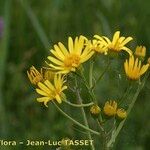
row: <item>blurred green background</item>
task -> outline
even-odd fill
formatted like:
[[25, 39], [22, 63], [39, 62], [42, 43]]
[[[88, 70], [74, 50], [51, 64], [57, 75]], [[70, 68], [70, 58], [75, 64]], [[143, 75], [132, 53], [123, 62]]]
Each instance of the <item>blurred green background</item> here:
[[[115, 31], [120, 30], [122, 35], [127, 36], [131, 36], [135, 39], [130, 45], [134, 47], [138, 44], [147, 46], [147, 53], [149, 56], [150, 27], [150, 1], [148, 0], [95, 0], [23, 0], [0, 0], [0, 139], [23, 141], [27, 139], [39, 140], [40, 139], [46, 139], [59, 140], [68, 136], [71, 139], [86, 139], [85, 135], [77, 131], [77, 129], [70, 121], [65, 118], [50, 104], [48, 109], [36, 101], [36, 94], [27, 78], [26, 72], [32, 64], [39, 68], [44, 65], [47, 56], [54, 43], [61, 41], [66, 43], [68, 36], [74, 37], [81, 34], [91, 38], [95, 34], [106, 35], [111, 37]], [[150, 120], [149, 116], [150, 112], [150, 84], [148, 80], [146, 85], [139, 96], [135, 106], [130, 115], [121, 133], [118, 138], [114, 149], [119, 150], [150, 150]], [[118, 76], [121, 61], [118, 63], [114, 62], [111, 67], [114, 67], [116, 71], [110, 70], [110, 75], [107, 75], [97, 88], [98, 98], [101, 105], [107, 98], [117, 98], [117, 94], [124, 90], [125, 84]], [[51, 149], [53, 150], [57, 148], [43, 147], [24, 147], [26, 146], [8, 147], [0, 146], [0, 149], [4, 150], [19, 149]], [[63, 109], [82, 121], [79, 117], [80, 110], [69, 108], [65, 105]], [[97, 61], [97, 71], [105, 68], [105, 58], [101, 58], [101, 60]], [[99, 140], [95, 142], [96, 150], [99, 150]], [[72, 97], [68, 95], [69, 99], [73, 99]], [[92, 122], [90, 126], [95, 126]], [[89, 114], [89, 120], [92, 121]], [[87, 148], [81, 148], [86, 150]]]

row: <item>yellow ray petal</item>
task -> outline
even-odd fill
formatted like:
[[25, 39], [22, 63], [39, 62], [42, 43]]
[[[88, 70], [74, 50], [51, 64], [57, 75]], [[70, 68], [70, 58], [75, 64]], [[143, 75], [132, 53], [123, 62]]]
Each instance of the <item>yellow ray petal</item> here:
[[59, 55], [62, 57], [66, 56], [65, 55], [64, 51], [62, 51], [64, 50], [59, 47], [57, 47], [59, 46], [55, 44], [54, 47], [55, 50], [58, 54]]
[[70, 72], [71, 70], [68, 68], [65, 69], [61, 71], [58, 71], [57, 74], [66, 74]]
[[144, 74], [148, 69], [149, 68], [149, 64], [145, 64], [147, 65], [143, 65], [140, 71], [140, 75]]
[[121, 46], [123, 46], [132, 40], [134, 39], [131, 37], [127, 37], [121, 44]]
[[52, 50], [49, 51], [58, 59], [62, 61], [63, 61], [65, 57], [63, 56], [65, 55], [60, 55], [60, 53], [58, 53], [52, 49]]
[[118, 40], [120, 35], [120, 31], [116, 31], [113, 37], [112, 44], [115, 45], [115, 44]]
[[68, 88], [66, 87], [68, 86], [63, 86], [61, 90], [62, 91]]
[[125, 72], [128, 73], [128, 61], [126, 60], [124, 64]]
[[53, 58], [55, 57], [50, 56], [46, 57], [52, 62], [58, 65], [63, 65], [63, 62], [58, 60], [58, 59]]
[[93, 56], [94, 52], [93, 50], [92, 53], [91, 51], [88, 55], [87, 53], [87, 56], [82, 58], [81, 60], [81, 64], [82, 63], [86, 61]]
[[55, 95], [57, 96], [55, 97], [57, 101], [59, 104], [63, 102], [62, 101], [59, 95]]
[[38, 103], [39, 102], [42, 102], [47, 101], [47, 102], [51, 99], [48, 97], [40, 97], [42, 98], [37, 98]]
[[120, 37], [118, 41], [120, 45], [122, 43], [125, 38], [126, 37], [121, 36], [123, 37]]
[[110, 39], [105, 36], [102, 37], [106, 40], [107, 43], [105, 44], [109, 43], [107, 44], [111, 44], [111, 41], [109, 40]]
[[65, 46], [60, 42], [58, 44], [64, 55], [67, 56], [69, 53]]
[[101, 40], [103, 40], [103, 38], [98, 35], [94, 35], [94, 38]]
[[62, 67], [56, 66], [52, 64], [48, 64], [49, 66], [57, 70], [63, 70], [64, 69], [63, 65]]
[[40, 82], [39, 81], [38, 86], [39, 88], [48, 94], [50, 93], [50, 89], [42, 83]]
[[129, 53], [130, 56], [132, 56], [133, 52], [128, 48], [124, 46], [123, 48], [122, 46], [122, 50], [124, 50]]
[[[84, 47], [84, 37], [82, 36], [79, 37], [78, 47], [77, 54], [80, 55], [81, 55], [82, 51]], [[88, 43], [88, 42], [87, 41], [87, 43]]]
[[45, 86], [46, 84], [48, 88], [52, 90], [54, 90], [55, 89], [51, 82], [47, 80], [43, 83], [45, 83]]
[[36, 91], [37, 93], [43, 96], [49, 96], [49, 93], [46, 92], [37, 88]]
[[71, 37], [69, 37], [68, 40], [68, 46], [70, 53], [74, 50], [73, 47], [73, 41]]
[[78, 37], [75, 38], [74, 50], [77, 52], [79, 45], [78, 44], [79, 40], [78, 42]]

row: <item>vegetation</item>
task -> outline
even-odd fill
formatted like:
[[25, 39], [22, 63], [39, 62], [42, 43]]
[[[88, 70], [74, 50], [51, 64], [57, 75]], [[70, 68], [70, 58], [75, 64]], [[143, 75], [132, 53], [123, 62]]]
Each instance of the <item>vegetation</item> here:
[[[43, 61], [44, 62], [48, 54], [50, 54], [49, 50], [54, 44], [60, 42], [67, 43], [68, 36], [74, 37], [80, 35], [84, 35], [89, 38], [92, 38], [95, 34], [111, 36], [119, 29], [124, 36], [132, 36], [134, 40], [130, 46], [135, 47], [138, 45], [145, 45], [147, 48], [147, 56], [150, 56], [149, 48], [150, 34], [150, 24], [149, 19], [150, 13], [149, 9], [150, 1], [148, 0], [143, 1], [139, 0], [126, 1], [112, 0], [108, 0], [104, 1], [100, 0], [81, 0], [45, 0], [41, 1], [33, 0], [0, 0], [0, 14], [2, 21], [2, 29], [0, 26], [0, 115], [0, 139], [7, 140], [25, 141], [28, 139], [39, 140], [43, 139], [60, 140], [64, 138], [75, 139], [81, 139], [84, 137], [83, 133], [79, 131], [78, 127], [71, 122], [58, 112], [54, 106], [50, 103], [48, 108], [36, 101], [37, 96], [35, 90], [32, 88], [27, 76], [27, 70], [33, 63], [37, 69], [40, 66], [44, 66]], [[114, 149], [123, 150], [137, 149], [146, 150], [150, 147], [149, 143], [150, 137], [150, 124], [149, 115], [150, 111], [149, 107], [150, 103], [149, 98], [150, 82], [149, 84], [149, 77], [139, 96], [133, 109], [117, 139]], [[97, 97], [101, 106], [105, 101], [111, 97], [114, 99], [118, 96], [122, 95], [126, 88], [126, 85], [120, 77], [119, 71], [123, 72], [123, 68], [121, 68], [122, 58], [127, 57], [123, 53], [117, 61], [113, 61], [111, 67], [115, 68], [115, 72], [111, 69], [109, 70], [109, 74], [102, 79], [96, 89]], [[97, 61], [96, 65], [97, 69], [95, 76], [97, 76], [102, 72], [106, 66], [106, 61], [103, 57]], [[69, 108], [63, 103], [63, 108], [74, 117], [81, 121], [80, 112], [75, 109]], [[50, 147], [27, 147], [19, 144], [15, 149], [50, 149]], [[66, 94], [73, 103], [74, 98], [70, 92]], [[95, 146], [97, 150], [99, 149], [100, 142], [97, 140]], [[10, 146], [8, 147], [0, 147], [0, 148], [12, 150], [15, 148]], [[86, 91], [83, 91], [83, 96], [86, 100]], [[57, 149], [52, 147], [51, 149]], [[80, 147], [76, 147], [78, 150]]]

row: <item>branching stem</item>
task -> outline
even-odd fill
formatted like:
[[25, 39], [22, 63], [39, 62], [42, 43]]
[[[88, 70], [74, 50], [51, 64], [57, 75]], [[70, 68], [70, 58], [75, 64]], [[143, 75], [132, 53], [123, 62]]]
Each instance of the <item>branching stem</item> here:
[[[135, 103], [140, 92], [144, 86], [147, 79], [149, 75], [149, 71], [145, 76], [145, 77], [142, 82], [140, 85], [139, 83], [139, 85], [136, 92], [133, 97], [132, 102], [131, 102], [127, 111], [127, 115], [128, 117]], [[119, 125], [116, 130], [114, 134], [112, 136], [110, 140], [107, 145], [107, 147], [112, 147], [112, 146], [115, 141], [115, 140], [119, 134], [124, 125], [125, 122], [127, 118], [125, 118]]]
[[77, 125], [86, 130], [94, 134], [99, 136], [100, 135], [99, 132], [93, 130], [83, 125], [74, 119], [66, 113], [54, 102], [53, 102], [55, 106], [59, 111], [60, 112], [67, 118], [73, 122]]
[[88, 107], [94, 104], [93, 102], [85, 104], [75, 104], [68, 101], [63, 101], [66, 103], [71, 106], [76, 107]]

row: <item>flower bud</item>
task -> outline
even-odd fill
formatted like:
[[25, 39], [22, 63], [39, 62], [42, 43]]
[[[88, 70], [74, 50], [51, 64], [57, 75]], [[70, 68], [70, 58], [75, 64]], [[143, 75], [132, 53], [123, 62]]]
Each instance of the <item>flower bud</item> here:
[[117, 103], [114, 101], [107, 101], [104, 106], [103, 110], [104, 114], [110, 117], [115, 115], [116, 113], [117, 107]]
[[119, 108], [117, 111], [117, 115], [119, 119], [125, 119], [127, 117], [127, 113], [123, 108]]
[[35, 85], [37, 85], [37, 83], [42, 81], [43, 80], [42, 69], [40, 73], [33, 65], [32, 68], [31, 66], [29, 71], [27, 71], [27, 73], [28, 77], [31, 83]]
[[146, 47], [144, 46], [137, 46], [134, 54], [135, 54], [135, 57], [136, 55], [139, 59], [144, 60], [146, 53]]
[[91, 115], [95, 118], [97, 118], [99, 115], [101, 111], [100, 107], [98, 105], [94, 104], [95, 105], [91, 106], [90, 111]]

